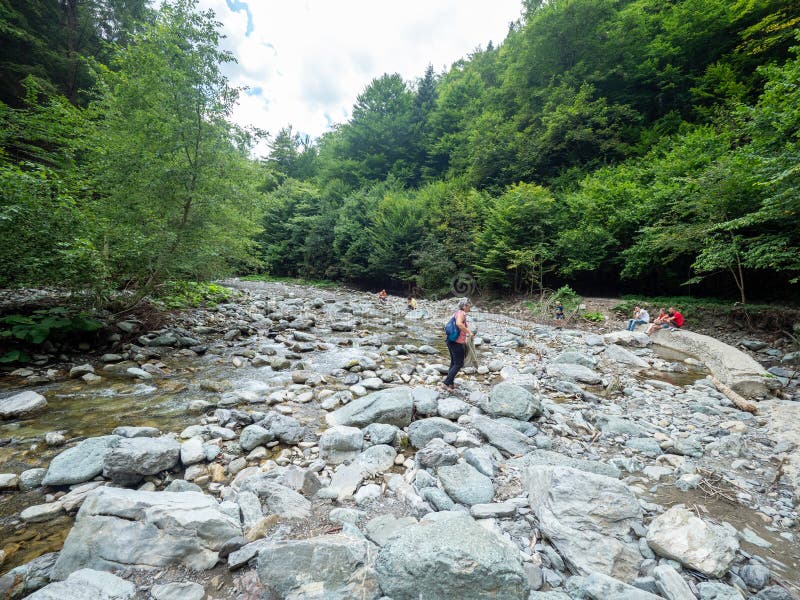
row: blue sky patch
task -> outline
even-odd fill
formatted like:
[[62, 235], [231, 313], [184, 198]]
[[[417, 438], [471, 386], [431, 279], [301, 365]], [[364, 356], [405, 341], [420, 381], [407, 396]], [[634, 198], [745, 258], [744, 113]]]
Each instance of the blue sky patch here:
[[252, 32], [254, 27], [252, 14], [247, 3], [240, 0], [226, 0], [227, 5], [233, 12], [244, 11], [247, 16], [247, 24], [246, 35], [249, 36]]
[[251, 87], [246, 90], [246, 94], [249, 96], [262, 96], [263, 92], [263, 88], [258, 86], [254, 87]]

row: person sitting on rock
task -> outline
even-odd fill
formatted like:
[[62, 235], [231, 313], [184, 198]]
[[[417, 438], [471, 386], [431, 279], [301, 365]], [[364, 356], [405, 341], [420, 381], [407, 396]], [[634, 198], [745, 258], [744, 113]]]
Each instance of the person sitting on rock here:
[[668, 312], [667, 326], [673, 331], [681, 328], [684, 324], [684, 316], [673, 307], [669, 307]]
[[649, 336], [653, 330], [654, 331], [659, 328], [664, 329], [669, 329], [673, 331], [680, 328], [684, 325], [684, 318], [682, 314], [673, 307], [670, 307], [666, 312], [666, 314], [658, 319], [651, 325], [647, 332]]
[[417, 306], [417, 302], [413, 296], [412, 296], [408, 298], [407, 305], [407, 310], [409, 311], [416, 310]]
[[385, 289], [382, 289], [378, 294], [379, 299], [382, 304], [386, 304], [387, 302], [388, 294]]
[[629, 319], [627, 330], [630, 331], [635, 331], [636, 325], [643, 324], [647, 324], [650, 322], [650, 318], [649, 314], [647, 310], [636, 306], [633, 313], [633, 319]]
[[656, 319], [652, 321], [645, 333], [648, 335], [650, 335], [662, 327], [669, 315], [665, 309], [661, 308]]

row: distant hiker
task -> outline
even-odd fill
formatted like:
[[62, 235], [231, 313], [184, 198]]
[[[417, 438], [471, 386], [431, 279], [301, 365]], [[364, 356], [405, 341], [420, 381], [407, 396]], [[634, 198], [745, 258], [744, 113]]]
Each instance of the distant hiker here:
[[564, 308], [561, 302], [559, 300], [556, 304], [555, 309], [555, 319], [558, 320], [564, 320], [565, 318]]
[[388, 295], [385, 289], [382, 289], [378, 294], [379, 299], [382, 304], [386, 304], [387, 302]]
[[451, 360], [449, 370], [443, 385], [450, 391], [454, 391], [454, 381], [457, 374], [464, 365], [465, 355], [465, 346], [467, 338], [474, 335], [467, 325], [467, 313], [470, 311], [471, 305], [469, 300], [465, 298], [459, 301], [455, 312], [453, 318], [459, 333], [456, 339], [452, 341], [448, 338], [447, 345]]
[[649, 314], [647, 310], [636, 306], [633, 313], [633, 319], [629, 319], [627, 330], [630, 331], [635, 331], [636, 325], [643, 324], [647, 324], [650, 322], [650, 318]]
[[417, 302], [413, 296], [412, 296], [408, 298], [407, 305], [407, 310], [409, 311], [416, 310], [417, 306]]

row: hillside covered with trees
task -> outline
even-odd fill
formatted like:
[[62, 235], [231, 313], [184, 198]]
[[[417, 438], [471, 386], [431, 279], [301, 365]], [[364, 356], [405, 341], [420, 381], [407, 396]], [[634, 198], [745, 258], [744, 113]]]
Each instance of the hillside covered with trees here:
[[800, 107], [799, 5], [782, 1], [524, 0], [521, 17], [502, 42], [478, 49], [440, 74], [430, 67], [413, 82], [391, 73], [377, 78], [359, 94], [350, 119], [315, 141], [302, 137], [289, 125], [269, 138], [271, 153], [265, 160], [251, 157], [257, 132], [233, 126], [229, 116], [238, 96], [219, 69], [234, 57], [218, 50], [219, 25], [190, 0], [178, 0], [151, 11], [144, 0], [0, 1], [0, 190], [0, 286], [56, 284], [104, 290], [129, 286], [144, 289], [166, 279], [205, 279], [233, 272], [331, 279], [442, 294], [457, 273], [472, 273], [484, 290], [528, 291], [565, 282], [577, 287], [620, 287], [647, 293], [693, 292], [734, 296], [796, 295], [800, 266]]

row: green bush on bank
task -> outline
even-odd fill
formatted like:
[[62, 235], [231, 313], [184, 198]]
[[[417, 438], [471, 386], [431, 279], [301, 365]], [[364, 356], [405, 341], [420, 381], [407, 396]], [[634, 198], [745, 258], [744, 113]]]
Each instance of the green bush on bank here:
[[0, 363], [19, 362], [26, 362], [31, 359], [27, 351], [31, 346], [38, 346], [49, 340], [63, 338], [77, 334], [94, 332], [103, 327], [103, 323], [84, 312], [78, 312], [66, 307], [56, 307], [34, 311], [31, 315], [13, 314], [0, 318], [0, 338], [7, 340], [10, 344], [22, 346], [5, 350], [0, 356]]
[[339, 285], [335, 282], [327, 280], [321, 280], [274, 276], [263, 274], [259, 274], [257, 275], [248, 275], [239, 278], [244, 281], [266, 282], [292, 284], [310, 286], [320, 288], [332, 288]]
[[156, 301], [169, 309], [179, 309], [204, 306], [213, 307], [220, 303], [228, 302], [235, 293], [229, 288], [213, 283], [186, 281], [174, 281], [166, 284], [156, 291]]

